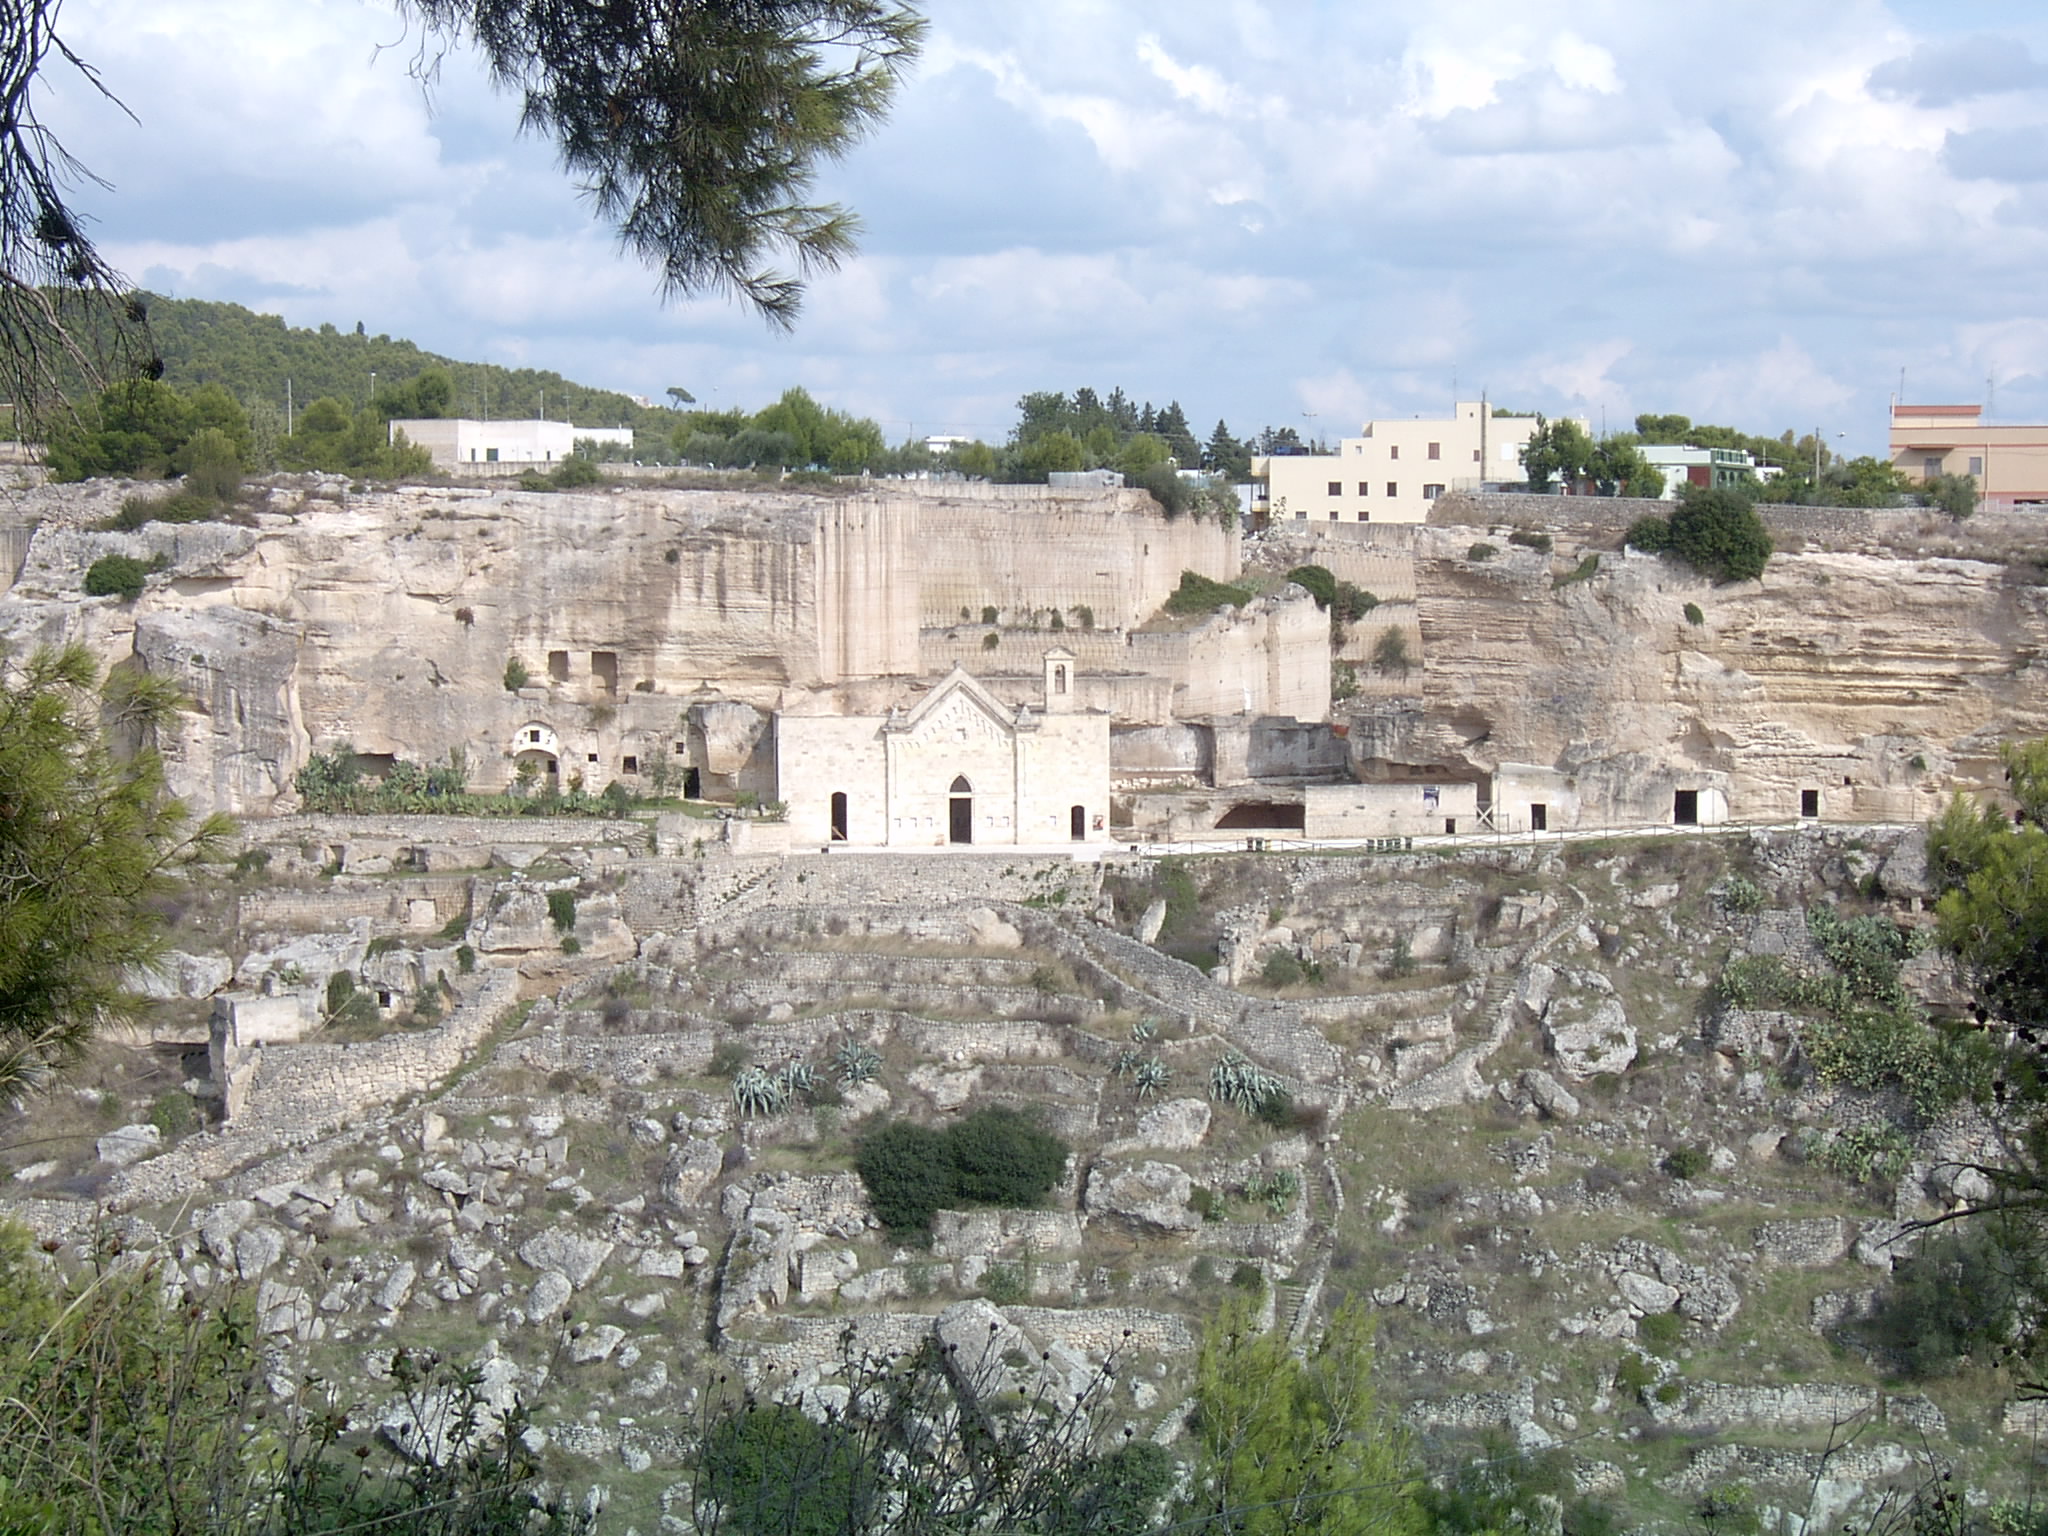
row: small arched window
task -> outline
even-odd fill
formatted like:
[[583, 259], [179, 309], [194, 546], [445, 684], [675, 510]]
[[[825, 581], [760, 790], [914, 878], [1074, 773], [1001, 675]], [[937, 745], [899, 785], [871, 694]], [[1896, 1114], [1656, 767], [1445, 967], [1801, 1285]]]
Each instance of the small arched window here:
[[1067, 668], [1062, 664], [1057, 664], [1054, 669], [1054, 693], [1064, 695], [1067, 691]]
[[972, 786], [964, 775], [955, 777], [950, 787], [949, 794], [972, 794]]

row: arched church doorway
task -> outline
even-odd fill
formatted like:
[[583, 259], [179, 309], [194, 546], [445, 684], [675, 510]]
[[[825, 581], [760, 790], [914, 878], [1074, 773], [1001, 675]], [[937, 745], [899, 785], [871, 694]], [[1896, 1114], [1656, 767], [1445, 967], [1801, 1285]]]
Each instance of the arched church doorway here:
[[830, 801], [830, 841], [841, 842], [848, 840], [848, 795], [844, 792], [833, 792]]
[[971, 784], [965, 776], [957, 776], [952, 782], [949, 791], [949, 842], [957, 844], [972, 844], [973, 808]]
[[1073, 805], [1070, 811], [1070, 835], [1073, 842], [1085, 841], [1087, 831], [1085, 806]]

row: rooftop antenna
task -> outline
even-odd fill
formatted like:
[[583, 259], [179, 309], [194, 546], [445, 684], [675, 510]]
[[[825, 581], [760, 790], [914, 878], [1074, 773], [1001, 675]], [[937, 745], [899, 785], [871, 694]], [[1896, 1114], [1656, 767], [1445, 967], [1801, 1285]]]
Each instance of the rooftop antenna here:
[[1995, 384], [1993, 374], [1987, 373], [1985, 383], [1986, 403], [1984, 415], [1989, 417], [1995, 414]]

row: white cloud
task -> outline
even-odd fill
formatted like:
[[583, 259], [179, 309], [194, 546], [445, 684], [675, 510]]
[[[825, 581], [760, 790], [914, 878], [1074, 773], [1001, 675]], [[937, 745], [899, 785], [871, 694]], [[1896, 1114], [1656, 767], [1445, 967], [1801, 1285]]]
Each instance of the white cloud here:
[[2048, 115], [2048, 15], [1993, 38], [1940, 33], [1873, 0], [1733, 0], [1711, 7], [1646, 6], [1631, 0], [1443, 0], [1426, 10], [1382, 0], [1315, 8], [1250, 0], [1045, 0], [1028, 7], [931, 0], [933, 39], [887, 127], [822, 177], [821, 194], [855, 201], [869, 228], [867, 254], [816, 285], [797, 335], [781, 338], [717, 295], [662, 309], [652, 274], [619, 255], [540, 143], [515, 137], [516, 103], [492, 93], [466, 53], [453, 56], [429, 105], [390, 11], [351, 0], [104, 0], [65, 13], [74, 41], [143, 120], [133, 126], [68, 83], [51, 97], [51, 120], [118, 193], [84, 197], [118, 259], [195, 294], [253, 300], [301, 322], [367, 323], [454, 356], [523, 356], [579, 376], [655, 393], [678, 379], [733, 403], [799, 382], [838, 402], [999, 437], [1024, 389], [1117, 385], [1237, 426], [1445, 408], [1454, 371], [1525, 408], [1668, 409], [1764, 431], [1825, 417], [1875, 447], [1900, 362], [1957, 389], [1995, 368], [2002, 411], [2048, 415], [2048, 303], [2035, 276], [2048, 253], [2048, 177], [2036, 147]]

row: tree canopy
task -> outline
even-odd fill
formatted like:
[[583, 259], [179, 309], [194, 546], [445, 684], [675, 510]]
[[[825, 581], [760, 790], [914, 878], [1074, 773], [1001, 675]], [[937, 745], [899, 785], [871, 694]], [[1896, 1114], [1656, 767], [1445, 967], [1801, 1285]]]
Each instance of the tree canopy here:
[[[619, 0], [599, 6], [560, 5], [548, 0], [400, 0], [399, 9], [423, 30], [414, 70], [429, 83], [449, 49], [471, 41], [481, 50], [494, 83], [522, 98], [522, 127], [554, 140], [565, 172], [584, 187], [625, 248], [655, 267], [666, 295], [728, 291], [779, 328], [794, 323], [808, 276], [835, 266], [851, 251], [857, 224], [850, 211], [809, 197], [820, 163], [843, 156], [883, 118], [898, 80], [921, 46], [926, 23], [901, 0], [752, 0], [744, 6], [697, 0]], [[94, 389], [133, 367], [152, 379], [163, 373], [146, 335], [147, 310], [98, 251], [71, 199], [78, 185], [97, 181], [36, 115], [42, 72], [53, 63], [70, 69], [112, 101], [99, 77], [59, 34], [60, 0], [25, 0], [0, 17], [0, 248], [0, 382], [34, 414], [58, 397], [64, 371], [82, 372]]]
[[[0, 663], [0, 894], [0, 1097], [35, 1087], [78, 1057], [99, 1029], [135, 1016], [140, 1006], [129, 978], [159, 955], [163, 919], [152, 902], [166, 890], [174, 865], [210, 847], [227, 829], [220, 818], [192, 825], [182, 804], [166, 794], [160, 760], [146, 743], [175, 704], [167, 689], [147, 676], [122, 672], [99, 692], [96, 665], [83, 646], [38, 652], [19, 664]], [[118, 753], [107, 738], [111, 732], [128, 749]]]

